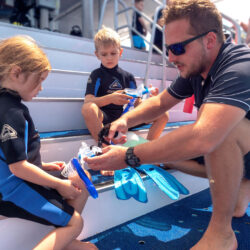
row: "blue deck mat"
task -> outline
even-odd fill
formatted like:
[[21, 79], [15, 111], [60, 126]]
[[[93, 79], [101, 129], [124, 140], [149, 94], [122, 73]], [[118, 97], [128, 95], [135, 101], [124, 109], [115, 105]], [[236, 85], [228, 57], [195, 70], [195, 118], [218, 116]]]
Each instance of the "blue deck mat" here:
[[[211, 215], [212, 208], [209, 189], [205, 190], [150, 213], [94, 236], [84, 240], [93, 242], [100, 250], [164, 250], [186, 250], [191, 248], [202, 236], [208, 225]], [[250, 205], [244, 217], [240, 218], [233, 218], [232, 225], [236, 234], [239, 246], [238, 250], [250, 250], [250, 239], [249, 235], [250, 229]]]

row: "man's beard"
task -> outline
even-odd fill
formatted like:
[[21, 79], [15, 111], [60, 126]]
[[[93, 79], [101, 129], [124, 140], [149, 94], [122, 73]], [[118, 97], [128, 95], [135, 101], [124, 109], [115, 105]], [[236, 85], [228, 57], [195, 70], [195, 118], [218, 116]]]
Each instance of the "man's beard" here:
[[200, 75], [205, 71], [206, 67], [206, 63], [203, 61], [201, 61], [201, 64], [197, 65], [197, 67], [190, 72], [189, 71], [185, 77], [186, 78], [188, 78]]
[[207, 65], [208, 67], [208, 62], [207, 57], [204, 50], [203, 51], [203, 52], [199, 58], [200, 59], [196, 61], [195, 64], [193, 64], [189, 71], [186, 72], [185, 76], [182, 76], [182, 77], [187, 79], [191, 77], [200, 75], [204, 72], [205, 72]]

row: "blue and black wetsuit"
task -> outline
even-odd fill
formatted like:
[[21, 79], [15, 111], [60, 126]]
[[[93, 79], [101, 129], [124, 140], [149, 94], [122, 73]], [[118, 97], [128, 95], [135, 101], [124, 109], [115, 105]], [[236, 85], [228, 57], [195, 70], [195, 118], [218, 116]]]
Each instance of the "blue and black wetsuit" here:
[[[141, 16], [142, 15], [136, 12], [133, 14], [132, 23], [132, 27], [136, 29], [139, 33], [143, 35], [143, 27], [139, 20], [139, 19]], [[133, 31], [132, 31], [132, 35], [138, 35]]]
[[[245, 45], [234, 45], [229, 37], [222, 46], [217, 57], [215, 62], [210, 70], [206, 79], [204, 79], [200, 76], [196, 76], [185, 79], [181, 77], [177, 78], [169, 87], [167, 90], [172, 96], [178, 99], [186, 99], [194, 94], [195, 98], [195, 106], [199, 109], [203, 103], [220, 103], [235, 106], [242, 109], [246, 112], [246, 118], [250, 120], [250, 49]], [[250, 151], [244, 158], [245, 163], [246, 175], [250, 179]], [[201, 159], [199, 159], [201, 164], [205, 162]]]
[[[141, 14], [134, 12], [132, 19], [132, 27], [136, 29], [142, 36], [143, 34], [143, 27], [139, 20], [139, 19], [141, 16]], [[133, 31], [132, 30], [133, 43], [134, 47], [140, 49], [145, 49], [146, 45], [143, 39], [139, 36]]]
[[[101, 64], [100, 68], [96, 69], [90, 74], [87, 85], [85, 96], [89, 94], [93, 95], [96, 97], [101, 97], [106, 95], [111, 94], [116, 91], [125, 89], [126, 88], [136, 88], [136, 83], [133, 75], [121, 69], [118, 65], [110, 70], [102, 65]], [[123, 105], [110, 104], [100, 108], [104, 114], [104, 118], [103, 123], [106, 124], [112, 122], [117, 119], [122, 115], [123, 109]]]
[[56, 190], [45, 187], [26, 181], [15, 176], [10, 170], [8, 165], [25, 160], [41, 168], [40, 145], [40, 137], [34, 126], [32, 119], [26, 106], [21, 103], [21, 98], [16, 92], [5, 89], [0, 89], [0, 214], [9, 217], [15, 217], [29, 220], [47, 225], [62, 226], [66, 226], [74, 212], [74, 208], [67, 204], [67, 203]]

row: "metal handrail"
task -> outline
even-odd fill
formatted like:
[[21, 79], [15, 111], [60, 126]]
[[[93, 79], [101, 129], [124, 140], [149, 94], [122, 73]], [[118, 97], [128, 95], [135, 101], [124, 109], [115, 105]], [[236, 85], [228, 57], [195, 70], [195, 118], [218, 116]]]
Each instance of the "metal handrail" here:
[[73, 12], [82, 6], [82, 4], [83, 3], [79, 2], [73, 5], [69, 8], [61, 13], [54, 17], [52, 21], [58, 21], [69, 14]]
[[[92, 73], [88, 71], [81, 71], [71, 70], [59, 69], [53, 68], [52, 70], [51, 68], [51, 73], [61, 73], [68, 74], [81, 75], [88, 76]], [[135, 79], [139, 80], [143, 80], [144, 78], [137, 76], [135, 76]]]
[[166, 79], [166, 73], [165, 75], [166, 65], [166, 61], [167, 57], [164, 55], [166, 55], [165, 46], [164, 47], [165, 42], [165, 38], [163, 35], [162, 44], [163, 51], [162, 51], [153, 44], [154, 43], [156, 28], [164, 34], [165, 26], [161, 27], [157, 24], [157, 20], [159, 13], [164, 7], [164, 5], [161, 5], [157, 7], [155, 12], [154, 15], [154, 19], [152, 25], [151, 39], [149, 48], [149, 52], [148, 57], [146, 70], [145, 75], [145, 83], [147, 86], [147, 82], [149, 77], [149, 73], [150, 61], [151, 61], [153, 48], [159, 53], [162, 55], [162, 65], [163, 63], [162, 72], [162, 79], [161, 90], [163, 90], [164, 83]]
[[[163, 28], [157, 24], [157, 19], [159, 11], [165, 6], [167, 0], [163, 0], [163, 3], [158, 0], [151, 0], [160, 5], [156, 8], [156, 10], [154, 16], [154, 20], [153, 20], [144, 13], [140, 11], [133, 6], [127, 6], [127, 4], [122, 0], [114, 0], [114, 27], [116, 31], [117, 31], [121, 29], [128, 28], [129, 30], [129, 34], [131, 42], [131, 47], [135, 47], [133, 46], [132, 37], [132, 31], [142, 38], [148, 45], [149, 43], [149, 51], [148, 55], [146, 68], [144, 80], [144, 84], [147, 86], [150, 64], [152, 57], [152, 52], [153, 48], [160, 54], [162, 55], [163, 70], [162, 77], [162, 87], [165, 80], [165, 70], [166, 62], [165, 49], [163, 45], [163, 52], [152, 43], [154, 42], [155, 30], [156, 28], [163, 32], [164, 32], [164, 28]], [[127, 12], [132, 11], [130, 10], [139, 14], [151, 24], [152, 26], [151, 40], [149, 41], [147, 40], [145, 36], [141, 34], [133, 27], [132, 27], [130, 19]], [[104, 15], [107, 4], [109, 0], [104, 0], [102, 6], [99, 22], [98, 26], [98, 30], [101, 29], [102, 23], [103, 23]], [[127, 25], [125, 25], [118, 27], [118, 16], [123, 13], [125, 13], [127, 22]], [[122, 5], [123, 9], [119, 11], [118, 6], [118, 4]], [[164, 40], [164, 35], [163, 38], [163, 43], [165, 43]]]
[[[165, 26], [162, 27], [157, 24], [157, 19], [159, 12], [167, 5], [167, 0], [163, 0], [161, 3], [159, 0], [151, 0], [159, 5], [156, 7], [153, 20], [144, 13], [140, 11], [133, 6], [128, 7], [123, 0], [114, 0], [114, 27], [116, 31], [121, 29], [128, 28], [131, 42], [131, 47], [133, 47], [132, 36], [132, 31], [143, 39], [149, 45], [149, 49], [145, 74], [144, 83], [147, 87], [147, 83], [149, 76], [149, 69], [151, 64], [152, 54], [154, 48], [162, 57], [162, 83], [161, 88], [163, 89], [164, 84], [166, 77], [166, 65], [168, 61], [168, 57], [166, 55], [165, 41], [165, 37], [163, 34], [162, 45], [162, 51], [157, 47], [153, 44], [155, 36], [156, 29], [160, 30], [164, 35]], [[149, 42], [145, 36], [139, 33], [131, 24], [128, 14], [129, 10], [139, 14], [152, 25], [151, 38]], [[236, 34], [237, 43], [242, 43], [241, 31], [240, 26], [236, 21], [221, 12], [222, 17], [227, 20], [231, 22], [234, 26]], [[99, 21], [98, 30], [100, 29], [103, 22], [104, 13], [106, 8], [106, 6], [109, 0], [104, 0]], [[118, 27], [118, 16], [123, 13], [126, 13], [127, 25], [122, 26]], [[123, 9], [119, 11], [118, 4], [122, 5]], [[134, 1], [133, 2], [134, 5]]]
[[236, 34], [236, 41], [239, 45], [240, 44], [244, 41], [242, 41], [241, 32], [242, 34], [240, 26], [235, 20], [228, 16], [222, 13], [221, 12], [222, 17], [227, 20], [229, 21], [233, 24]]

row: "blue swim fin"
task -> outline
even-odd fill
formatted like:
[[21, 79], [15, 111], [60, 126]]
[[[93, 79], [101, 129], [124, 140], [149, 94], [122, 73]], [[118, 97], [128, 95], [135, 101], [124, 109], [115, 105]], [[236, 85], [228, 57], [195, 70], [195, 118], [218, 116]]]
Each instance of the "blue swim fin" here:
[[167, 179], [168, 177], [168, 180], [172, 187], [173, 187], [178, 190], [180, 194], [187, 195], [189, 194], [189, 190], [182, 184], [171, 174], [169, 173], [165, 170], [159, 167], [155, 166], [160, 173], [161, 171], [163, 175], [164, 174]]
[[170, 174], [166, 171], [159, 167], [151, 164], [144, 164], [139, 167], [136, 168], [141, 171], [142, 171], [148, 175], [158, 186], [162, 191], [168, 195], [171, 199], [176, 200], [179, 198], [179, 194], [188, 194], [189, 192], [182, 184], [175, 179], [175, 177]]
[[115, 191], [117, 198], [122, 200], [126, 200], [132, 197], [138, 201], [145, 203], [148, 201], [147, 196], [146, 190], [143, 182], [141, 178], [139, 173], [134, 169], [130, 167], [128, 167], [120, 170], [116, 170], [114, 174], [114, 179]]
[[[150, 164], [146, 164], [136, 168], [139, 170], [145, 173], [157, 184], [160, 189], [168, 195], [171, 199], [176, 200], [179, 198], [179, 194], [185, 194], [185, 195], [189, 194], [189, 192], [175, 177], [170, 174], [165, 170], [157, 166]], [[127, 141], [123, 146], [129, 147], [144, 143], [148, 141], [142, 137], [139, 136], [133, 132], [128, 132], [127, 135]]]

